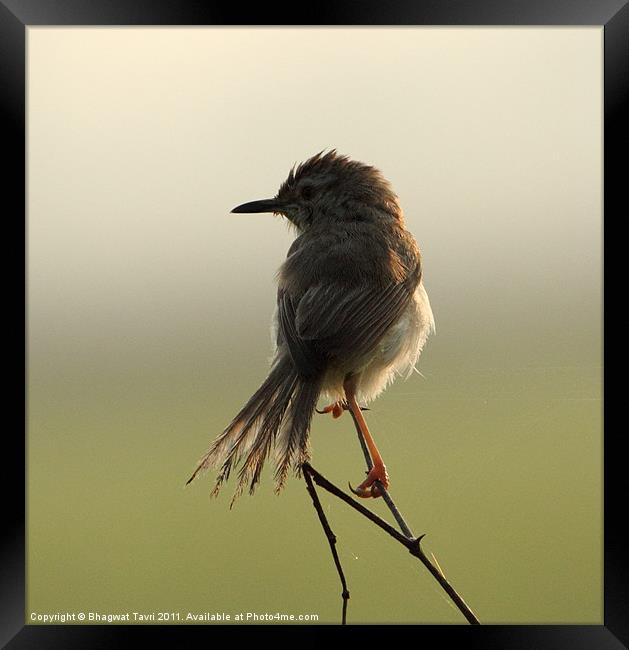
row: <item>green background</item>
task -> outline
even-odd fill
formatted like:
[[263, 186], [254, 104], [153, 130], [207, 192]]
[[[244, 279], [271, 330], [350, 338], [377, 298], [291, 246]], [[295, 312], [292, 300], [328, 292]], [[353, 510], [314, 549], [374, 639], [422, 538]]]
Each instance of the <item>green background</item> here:
[[[152, 611], [317, 614], [323, 624], [340, 619], [340, 587], [325, 539], [302, 482], [295, 479], [276, 497], [268, 473], [254, 497], [243, 496], [230, 512], [231, 482], [217, 500], [210, 500], [211, 475], [183, 488], [196, 461], [265, 377], [270, 349], [269, 325], [274, 303], [274, 275], [294, 235], [269, 215], [229, 215], [237, 203], [273, 195], [291, 165], [328, 145], [380, 167], [393, 183], [424, 254], [426, 284], [438, 325], [419, 362], [420, 375], [395, 382], [366, 414], [391, 476], [391, 492], [416, 534], [426, 533], [424, 548], [435, 555], [446, 575], [484, 623], [601, 623], [602, 614], [601, 239], [601, 33], [599, 29], [256, 29], [29, 29], [28, 401], [27, 474], [28, 559], [27, 613]], [[465, 621], [424, 568], [395, 542], [331, 496], [320, 493], [348, 579], [351, 623], [460, 623]], [[340, 486], [363, 479], [363, 460], [349, 416], [315, 416], [312, 432], [313, 465]], [[367, 504], [388, 519], [383, 503]]]

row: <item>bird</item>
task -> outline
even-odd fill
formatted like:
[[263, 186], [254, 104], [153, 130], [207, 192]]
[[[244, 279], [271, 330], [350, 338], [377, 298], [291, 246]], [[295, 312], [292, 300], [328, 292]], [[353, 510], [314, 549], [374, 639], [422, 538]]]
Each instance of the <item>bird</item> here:
[[[388, 472], [362, 412], [397, 377], [412, 374], [428, 336], [435, 331], [434, 315], [424, 285], [422, 259], [417, 242], [406, 227], [403, 210], [391, 185], [378, 168], [332, 150], [323, 150], [292, 168], [274, 198], [248, 202], [231, 209], [234, 214], [268, 213], [285, 218], [297, 233], [277, 274], [276, 305], [271, 324], [274, 346], [268, 376], [201, 458], [187, 484], [207, 469], [218, 470], [211, 496], [216, 496], [237, 466], [239, 470], [232, 505], [248, 485], [250, 495], [258, 486], [266, 458], [273, 457], [275, 464], [275, 492], [280, 493], [291, 470], [300, 477], [303, 464], [311, 460], [310, 431], [314, 413], [330, 413], [336, 418], [349, 409], [370, 454], [372, 465], [365, 480], [352, 490], [360, 498], [378, 498], [389, 485]], [[320, 399], [329, 404], [322, 409], [317, 409]]]

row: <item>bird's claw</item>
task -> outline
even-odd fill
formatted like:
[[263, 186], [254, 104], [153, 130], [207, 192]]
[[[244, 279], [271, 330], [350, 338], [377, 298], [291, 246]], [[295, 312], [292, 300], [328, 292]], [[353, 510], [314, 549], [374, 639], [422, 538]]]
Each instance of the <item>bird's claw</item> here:
[[369, 472], [365, 481], [356, 488], [353, 488], [351, 484], [348, 483], [351, 492], [357, 496], [363, 498], [377, 498], [383, 495], [382, 494], [381, 485], [384, 489], [388, 488], [389, 480], [385, 465], [374, 467]]
[[347, 407], [345, 404], [339, 401], [329, 405], [325, 407], [321, 410], [315, 408], [317, 413], [322, 414], [332, 413], [333, 418], [335, 419], [339, 418]]
[[[320, 410], [315, 407], [315, 411], [320, 414], [325, 414], [332, 413], [334, 419], [338, 418], [342, 415], [344, 411], [349, 410], [349, 406], [346, 401], [338, 401], [334, 403], [327, 406]], [[360, 411], [365, 411], [370, 410], [368, 407], [360, 407]]]
[[365, 489], [360, 487], [354, 488], [352, 487], [351, 483], [348, 483], [349, 488], [352, 493], [361, 498], [377, 498], [381, 496], [379, 487], [375, 484], [370, 487], [371, 488]]

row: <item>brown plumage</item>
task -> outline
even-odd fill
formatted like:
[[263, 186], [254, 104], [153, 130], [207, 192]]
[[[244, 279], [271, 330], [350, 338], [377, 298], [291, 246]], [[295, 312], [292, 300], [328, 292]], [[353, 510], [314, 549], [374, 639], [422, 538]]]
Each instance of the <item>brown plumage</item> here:
[[[274, 198], [240, 205], [233, 212], [272, 212], [284, 215], [299, 231], [278, 274], [277, 306], [273, 321], [276, 332], [276, 348], [268, 377], [209, 449], [188, 482], [208, 467], [219, 469], [212, 495], [217, 493], [234, 468], [240, 465], [235, 499], [247, 485], [253, 494], [267, 456], [274, 451], [276, 491], [281, 490], [291, 468], [299, 473], [302, 462], [310, 459], [309, 430], [317, 401], [322, 395], [334, 403], [365, 403], [376, 397], [397, 374], [411, 372], [434, 322], [428, 298], [423, 287], [421, 259], [417, 243], [405, 227], [402, 211], [392, 188], [377, 169], [333, 152], [319, 153], [292, 170]], [[384, 472], [384, 467], [374, 444], [373, 449]], [[382, 471], [378, 476], [384, 481], [389, 479]], [[379, 496], [374, 491], [360, 496]]]

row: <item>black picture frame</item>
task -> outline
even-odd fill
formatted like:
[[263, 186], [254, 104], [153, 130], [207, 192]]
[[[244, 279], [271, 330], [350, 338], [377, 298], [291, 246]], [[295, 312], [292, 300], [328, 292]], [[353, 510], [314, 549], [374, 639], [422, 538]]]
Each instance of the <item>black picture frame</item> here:
[[[13, 251], [25, 268], [25, 56], [26, 28], [39, 25], [528, 25], [600, 25], [604, 31], [604, 199], [606, 224], [623, 217], [621, 198], [628, 175], [621, 158], [629, 138], [626, 119], [629, 93], [629, 0], [441, 0], [406, 2], [371, 0], [269, 6], [265, 3], [249, 8], [237, 3], [152, 0], [0, 0], [0, 101], [4, 166], [3, 191], [5, 224], [12, 227], [5, 239], [5, 251]], [[16, 428], [5, 427], [4, 522], [2, 541], [2, 606], [0, 616], [0, 642], [10, 648], [116, 648], [127, 643], [136, 645], [157, 634], [160, 643], [186, 648], [194, 642], [213, 640], [218, 632], [227, 633], [232, 640], [253, 633], [258, 644], [285, 626], [208, 628], [204, 626], [25, 626], [25, 530], [24, 493], [25, 439]], [[411, 631], [415, 643], [437, 638], [440, 645], [461, 642], [469, 647], [492, 648], [613, 649], [629, 645], [629, 582], [623, 526], [627, 483], [623, 460], [621, 433], [608, 431], [604, 438], [604, 552], [604, 624], [599, 626], [417, 626]], [[7, 350], [26, 350], [24, 284], [6, 283], [12, 303], [8, 322]], [[16, 354], [14, 374], [5, 373], [7, 402], [13, 406], [26, 403], [24, 354]], [[302, 643], [310, 643], [325, 627], [292, 627]], [[7, 468], [18, 467], [18, 477], [9, 477]], [[333, 628], [337, 639], [349, 632]], [[356, 643], [355, 627], [350, 640]], [[4, 276], [13, 278], [13, 268]], [[18, 420], [24, 422], [24, 410]]]

